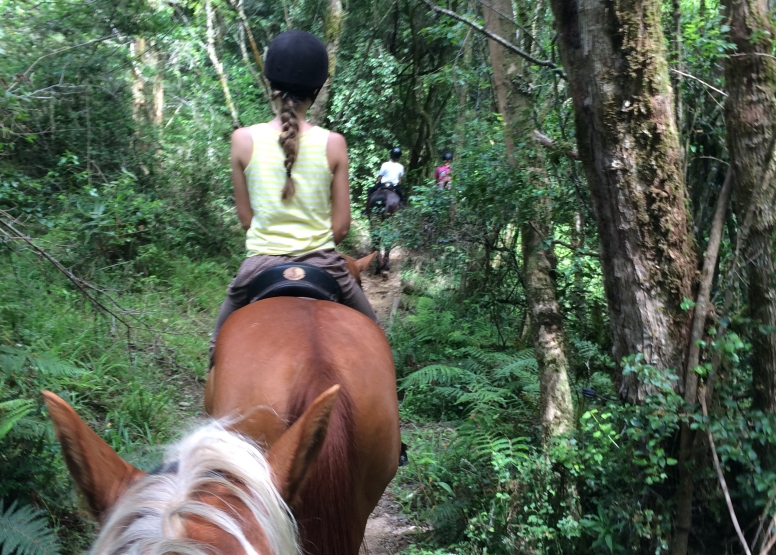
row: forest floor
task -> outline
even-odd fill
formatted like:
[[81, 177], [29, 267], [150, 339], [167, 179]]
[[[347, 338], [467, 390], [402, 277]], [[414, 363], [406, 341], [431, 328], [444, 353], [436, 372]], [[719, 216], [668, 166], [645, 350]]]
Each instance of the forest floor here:
[[[413, 542], [413, 538], [419, 531], [410, 518], [404, 515], [389, 486], [368, 521], [362, 551], [372, 555], [394, 555], [408, 548]], [[397, 312], [402, 289], [401, 282], [401, 269], [405, 252], [399, 249], [394, 249], [391, 253], [392, 270], [387, 275], [375, 275], [371, 269], [361, 276], [363, 289], [379, 318], [386, 328], [391, 324]]]

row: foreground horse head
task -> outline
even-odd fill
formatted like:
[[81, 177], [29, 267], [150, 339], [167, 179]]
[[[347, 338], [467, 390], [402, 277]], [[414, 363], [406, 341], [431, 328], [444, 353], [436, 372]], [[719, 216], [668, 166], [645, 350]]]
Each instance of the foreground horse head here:
[[158, 471], [146, 474], [124, 461], [93, 431], [88, 427], [65, 401], [51, 392], [43, 392], [67, 466], [93, 514], [103, 524], [91, 554], [98, 555], [130, 552], [145, 555], [172, 553], [183, 555], [288, 555], [300, 553], [296, 524], [289, 509], [320, 453], [340, 387], [335, 385], [318, 396], [296, 422], [281, 435], [266, 455], [254, 442], [216, 422], [201, 427], [167, 450], [165, 465]]

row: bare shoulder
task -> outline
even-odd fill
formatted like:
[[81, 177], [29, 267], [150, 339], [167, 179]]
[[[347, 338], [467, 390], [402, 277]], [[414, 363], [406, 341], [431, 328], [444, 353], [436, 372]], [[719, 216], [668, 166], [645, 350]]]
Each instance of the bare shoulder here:
[[233, 144], [236, 145], [247, 143], [252, 145], [252, 138], [250, 128], [246, 127], [242, 127], [244, 128], [239, 128], [233, 131], [231, 139]]
[[330, 132], [329, 134], [327, 146], [330, 152], [340, 152], [338, 151], [347, 152], [347, 145], [344, 136], [336, 132]]

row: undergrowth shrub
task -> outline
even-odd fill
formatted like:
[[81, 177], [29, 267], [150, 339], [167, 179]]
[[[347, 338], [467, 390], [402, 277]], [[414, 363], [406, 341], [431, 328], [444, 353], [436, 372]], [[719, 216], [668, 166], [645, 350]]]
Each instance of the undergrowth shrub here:
[[625, 373], [637, 373], [641, 382], [650, 384], [653, 391], [642, 406], [621, 405], [609, 376], [613, 364], [595, 343], [573, 338], [568, 345], [573, 371], [570, 377], [576, 405], [576, 430], [547, 442], [539, 425], [539, 369], [532, 350], [501, 343], [485, 313], [469, 310], [471, 304], [456, 302], [454, 296], [443, 293], [404, 301], [414, 312], [397, 322], [391, 332], [397, 361], [402, 415], [417, 422], [405, 439], [410, 445], [410, 466], [400, 474], [403, 485], [399, 498], [405, 509], [418, 515], [434, 529], [434, 545], [446, 545], [460, 553], [616, 553], [666, 549], [671, 530], [672, 492], [668, 484], [677, 462], [667, 450], [687, 413], [682, 397], [675, 392], [676, 376], [650, 367], [640, 355], [625, 360]]

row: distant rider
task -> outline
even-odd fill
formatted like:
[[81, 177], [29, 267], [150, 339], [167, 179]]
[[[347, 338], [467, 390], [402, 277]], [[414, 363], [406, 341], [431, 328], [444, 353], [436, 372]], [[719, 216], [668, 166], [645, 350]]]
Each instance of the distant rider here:
[[443, 189], [451, 189], [452, 171], [451, 165], [452, 155], [450, 152], [445, 152], [442, 157], [443, 164], [435, 169], [435, 178], [438, 188]]
[[402, 202], [404, 201], [404, 196], [400, 186], [404, 175], [404, 166], [398, 162], [402, 154], [401, 148], [395, 147], [390, 152], [390, 160], [383, 163], [380, 169], [375, 185], [370, 188], [368, 192], [367, 199], [373, 193], [381, 188], [386, 187], [391, 189], [396, 192]]

